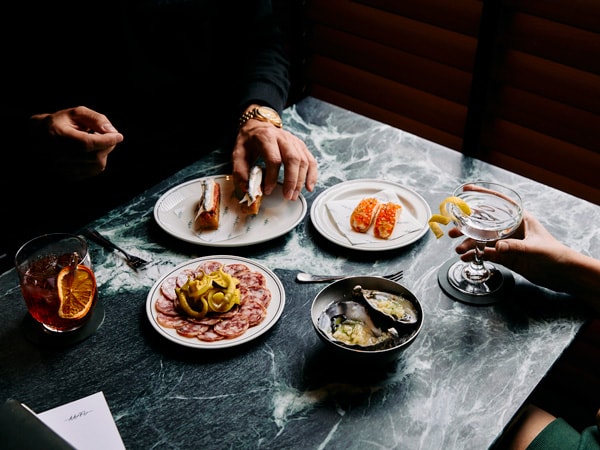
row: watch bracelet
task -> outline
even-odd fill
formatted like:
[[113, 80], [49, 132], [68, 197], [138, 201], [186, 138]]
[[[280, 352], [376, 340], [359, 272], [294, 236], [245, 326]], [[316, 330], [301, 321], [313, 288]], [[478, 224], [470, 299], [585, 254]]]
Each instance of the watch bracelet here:
[[[257, 116], [258, 116], [258, 111], [259, 109], [260, 108], [256, 107], [242, 114], [239, 119], [238, 128], [240, 128], [249, 120], [254, 118], [255, 119], [259, 120]], [[261, 120], [265, 122], [270, 123], [274, 126], [279, 127], [277, 128], [282, 128], [282, 126], [279, 126], [267, 119], [268, 120]]]

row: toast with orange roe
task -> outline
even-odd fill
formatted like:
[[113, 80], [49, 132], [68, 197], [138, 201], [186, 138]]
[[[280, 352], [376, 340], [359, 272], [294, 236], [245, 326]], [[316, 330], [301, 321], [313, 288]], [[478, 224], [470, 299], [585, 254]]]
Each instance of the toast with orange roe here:
[[452, 221], [452, 217], [447, 209], [447, 204], [455, 204], [465, 215], [471, 215], [471, 209], [465, 201], [455, 196], [449, 196], [440, 203], [440, 214], [433, 214], [428, 221], [429, 227], [436, 237], [438, 239], [444, 235], [441, 225], [446, 225]]
[[381, 205], [375, 218], [374, 225], [374, 234], [377, 238], [388, 239], [393, 233], [396, 223], [397, 218], [402, 210], [402, 206], [396, 203], [388, 202]]
[[380, 206], [379, 201], [373, 197], [369, 197], [361, 200], [350, 215], [350, 226], [355, 232], [366, 233], [371, 226]]

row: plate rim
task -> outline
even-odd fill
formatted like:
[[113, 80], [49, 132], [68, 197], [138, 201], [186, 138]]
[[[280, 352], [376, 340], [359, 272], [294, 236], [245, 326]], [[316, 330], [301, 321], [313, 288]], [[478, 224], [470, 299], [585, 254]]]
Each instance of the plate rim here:
[[343, 181], [327, 188], [316, 197], [311, 206], [310, 213], [311, 222], [320, 235], [329, 241], [335, 244], [349, 249], [374, 252], [381, 251], [387, 251], [402, 248], [412, 244], [420, 239], [427, 233], [428, 229], [427, 220], [423, 223], [422, 229], [410, 239], [402, 242], [376, 248], [371, 247], [367, 244], [362, 244], [352, 245], [345, 237], [341, 235], [335, 237], [326, 231], [321, 223], [316, 219], [318, 214], [316, 214], [317, 208], [324, 205], [325, 198], [338, 190], [342, 190], [350, 185], [357, 184], [377, 183], [386, 185], [392, 188], [407, 192], [419, 199], [424, 207], [428, 214], [428, 219], [431, 215], [431, 209], [423, 196], [413, 189], [393, 181], [371, 178], [361, 178], [357, 179]]
[[[153, 210], [154, 220], [162, 230], [171, 236], [186, 242], [205, 247], [216, 247], [221, 248], [249, 246], [266, 242], [284, 235], [294, 229], [305, 217], [308, 211], [307, 202], [304, 196], [300, 193], [297, 200], [292, 203], [300, 202], [300, 213], [297, 219], [288, 227], [284, 227], [278, 232], [274, 234], [268, 234], [262, 238], [250, 240], [239, 240], [235, 238], [223, 241], [211, 242], [203, 241], [194, 236], [190, 236], [178, 233], [165, 225], [159, 216], [160, 205], [172, 194], [190, 184], [197, 183], [205, 179], [219, 179], [233, 176], [226, 174], [220, 174], [200, 177], [185, 181], [172, 187], [163, 193], [156, 201]], [[282, 187], [282, 183], [278, 182], [277, 185]]]
[[[279, 321], [285, 307], [286, 298], [284, 285], [274, 272], [264, 265], [253, 260], [239, 256], [222, 254], [199, 257], [180, 263], [161, 276], [152, 286], [146, 298], [146, 313], [148, 320], [152, 326], [161, 336], [174, 343], [185, 347], [203, 350], [219, 350], [243, 345], [256, 339], [268, 331]], [[256, 331], [250, 336], [243, 335], [232, 339], [225, 339], [214, 342], [206, 342], [193, 338], [186, 338], [167, 331], [168, 329], [157, 323], [155, 305], [156, 295], [160, 289], [161, 284], [168, 278], [191, 266], [197, 267], [201, 262], [212, 261], [224, 262], [223, 260], [230, 261], [223, 264], [236, 263], [242, 263], [247, 265], [253, 270], [259, 269], [269, 276], [278, 289], [279, 293], [274, 315], [265, 317], [264, 325]], [[276, 293], [272, 292], [271, 303], [275, 300]]]

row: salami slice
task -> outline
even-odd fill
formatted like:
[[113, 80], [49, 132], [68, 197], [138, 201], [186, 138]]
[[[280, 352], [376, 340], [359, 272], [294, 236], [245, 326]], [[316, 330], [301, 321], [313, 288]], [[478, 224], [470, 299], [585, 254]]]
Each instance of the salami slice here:
[[208, 261], [201, 264], [200, 264], [196, 270], [197, 274], [201, 271], [202, 271], [207, 274], [209, 274], [213, 272], [218, 271], [222, 265], [223, 264], [217, 261]]
[[242, 264], [229, 264], [224, 267], [224, 271], [230, 274], [236, 278], [240, 281], [240, 285], [243, 285], [249, 288], [254, 287], [266, 286], [266, 278], [262, 273], [253, 271], [246, 266]]
[[176, 276], [176, 283], [177, 287], [182, 287], [187, 282], [189, 278], [195, 278], [196, 274], [194, 270], [190, 269], [185, 269]]
[[206, 325], [211, 326], [215, 325], [217, 323], [222, 320], [222, 319], [218, 317], [206, 316], [206, 317], [198, 319], [191, 318], [187, 319], [193, 322]]
[[173, 316], [180, 316], [174, 305], [174, 301], [169, 299], [162, 294], [159, 294], [155, 303], [155, 307], [157, 311], [166, 315]]
[[268, 308], [272, 297], [269, 289], [265, 287], [261, 287], [257, 288], [248, 289], [244, 288], [244, 290], [240, 289], [241, 294], [245, 300], [250, 298], [258, 300], [265, 308]]
[[243, 304], [240, 309], [240, 314], [246, 317], [249, 323], [249, 326], [256, 326], [264, 320], [267, 315], [267, 309], [260, 301], [255, 298], [248, 298]]
[[238, 275], [242, 274], [249, 271], [250, 270], [246, 265], [239, 263], [232, 263], [234, 264], [229, 264], [224, 266], [223, 270], [227, 273], [239, 279]]
[[196, 338], [203, 341], [212, 342], [222, 340], [226, 338], [224, 335], [214, 332], [216, 331], [212, 328], [214, 327], [209, 327], [206, 331], [197, 335]]
[[177, 333], [183, 336], [191, 338], [196, 337], [210, 330], [211, 326], [207, 325], [196, 323], [190, 321], [186, 321], [185, 323], [180, 326], [176, 328]]
[[219, 334], [226, 338], [231, 339], [240, 336], [245, 333], [248, 329], [250, 325], [248, 320], [243, 314], [239, 314], [229, 319], [225, 319], [215, 325], [214, 326], [214, 331]]
[[169, 328], [176, 328], [182, 326], [187, 323], [187, 318], [180, 316], [174, 316], [168, 315], [158, 312], [157, 315], [157, 319], [158, 323], [164, 327]]
[[161, 285], [160, 288], [161, 293], [167, 298], [173, 301], [176, 299], [176, 294], [175, 289], [177, 286], [177, 278], [175, 275], [164, 280]]

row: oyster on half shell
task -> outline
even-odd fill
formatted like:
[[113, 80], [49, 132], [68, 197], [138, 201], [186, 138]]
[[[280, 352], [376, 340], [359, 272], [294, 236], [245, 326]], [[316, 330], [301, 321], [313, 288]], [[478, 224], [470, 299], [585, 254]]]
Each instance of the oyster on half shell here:
[[418, 311], [414, 304], [409, 300], [400, 295], [378, 290], [363, 289], [360, 285], [356, 285], [353, 289], [353, 295], [357, 298], [363, 299], [372, 308], [393, 320], [395, 322], [399, 322], [403, 324], [415, 324], [418, 320]]
[[354, 300], [345, 300], [331, 303], [321, 314], [318, 319], [318, 326], [328, 339], [348, 347], [357, 347], [367, 350], [379, 350], [394, 347], [400, 343], [400, 337], [398, 331], [393, 327], [387, 327], [376, 318], [371, 316], [368, 306]]

